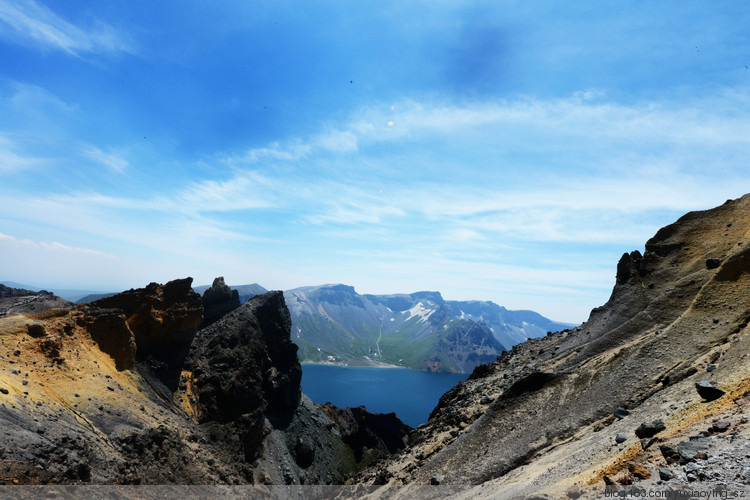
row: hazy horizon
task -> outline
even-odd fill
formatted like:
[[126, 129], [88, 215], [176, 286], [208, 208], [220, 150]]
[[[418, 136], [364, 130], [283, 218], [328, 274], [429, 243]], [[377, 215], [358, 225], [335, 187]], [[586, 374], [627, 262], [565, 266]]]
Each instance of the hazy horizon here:
[[750, 32], [750, 7], [743, 3], [603, 2], [562, 5], [552, 1], [276, 2], [127, 2], [0, 0], [0, 258], [0, 279], [44, 287], [115, 291], [192, 276], [195, 284], [209, 284], [218, 275], [231, 284], [258, 283], [267, 288], [283, 290], [326, 283], [345, 283], [361, 293], [380, 294], [435, 290], [452, 300], [489, 300], [512, 310], [533, 310], [553, 320], [578, 324], [609, 298], [621, 253], [643, 249], [647, 239], [688, 211], [708, 209], [750, 191]]

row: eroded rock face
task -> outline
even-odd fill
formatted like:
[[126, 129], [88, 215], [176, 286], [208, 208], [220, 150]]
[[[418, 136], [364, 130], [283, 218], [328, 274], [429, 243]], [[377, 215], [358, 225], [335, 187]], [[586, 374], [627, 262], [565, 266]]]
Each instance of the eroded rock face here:
[[200, 331], [195, 340], [185, 367], [192, 374], [194, 386], [198, 395], [198, 413], [200, 421], [228, 422], [251, 414], [255, 418], [261, 418], [261, 411], [283, 418], [293, 412], [300, 399], [301, 368], [296, 357], [297, 346], [290, 341], [291, 321], [281, 292], [271, 292], [253, 298], [247, 303], [227, 314], [218, 321]]
[[200, 330], [194, 341], [184, 368], [184, 376], [189, 377], [194, 396], [191, 410], [199, 422], [230, 425], [240, 437], [245, 456], [249, 460], [254, 457], [262, 439], [264, 421], [266, 417], [278, 427], [288, 425], [300, 400], [301, 368], [296, 356], [297, 348], [290, 340], [291, 321], [281, 292], [270, 292], [253, 298], [212, 324]]
[[240, 306], [239, 291], [230, 289], [225, 283], [223, 277], [218, 277], [214, 279], [212, 286], [204, 292], [202, 299], [204, 310], [204, 318], [203, 327], [207, 326], [214, 322], [228, 312]]
[[[409, 455], [365, 471], [351, 481], [377, 482], [386, 468], [394, 483], [428, 484], [435, 474], [442, 474], [445, 483], [462, 484], [492, 483], [503, 491], [513, 486], [514, 493], [522, 497], [544, 487], [572, 481], [600, 483], [610, 464], [622, 464], [619, 448], [610, 446], [619, 432], [630, 436], [641, 423], [661, 420], [670, 430], [689, 414], [698, 421], [708, 412], [743, 393], [737, 382], [750, 379], [750, 366], [744, 357], [750, 348], [750, 245], [746, 239], [750, 231], [750, 194], [710, 210], [690, 213], [660, 230], [645, 244], [645, 252], [624, 253], [617, 265], [615, 285], [607, 303], [593, 311], [585, 324], [520, 344], [444, 394], [429, 421], [411, 434]], [[700, 393], [711, 389], [698, 384], [706, 374], [731, 397], [720, 398], [713, 408]], [[631, 415], [612, 415], [619, 408], [627, 408]], [[653, 453], [645, 447], [640, 452]]]
[[174, 391], [180, 371], [193, 339], [203, 319], [203, 308], [201, 297], [191, 289], [192, 277], [168, 282], [163, 285], [152, 283], [144, 288], [131, 290], [92, 302], [88, 306], [104, 309], [118, 309], [124, 314], [129, 328], [133, 334], [137, 348], [136, 356], [138, 360], [154, 359], [167, 365], [160, 375], [163, 382]]
[[118, 370], [130, 369], [134, 366], [136, 357], [136, 345], [135, 338], [127, 323], [125, 315], [119, 309], [103, 309], [95, 307], [84, 307], [77, 310], [73, 316], [78, 326], [86, 330], [102, 352], [109, 354], [114, 360]]

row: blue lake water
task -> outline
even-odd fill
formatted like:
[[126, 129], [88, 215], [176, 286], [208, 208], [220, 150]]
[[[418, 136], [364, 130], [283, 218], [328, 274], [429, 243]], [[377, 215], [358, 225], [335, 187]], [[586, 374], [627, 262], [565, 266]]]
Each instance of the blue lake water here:
[[426, 422], [430, 413], [437, 403], [441, 395], [460, 381], [467, 378], [469, 374], [445, 374], [398, 368], [347, 367], [326, 365], [302, 364], [302, 391], [316, 403], [322, 404], [328, 402], [340, 407], [353, 407], [364, 405], [370, 412], [379, 413], [395, 412], [405, 424], [415, 427]]

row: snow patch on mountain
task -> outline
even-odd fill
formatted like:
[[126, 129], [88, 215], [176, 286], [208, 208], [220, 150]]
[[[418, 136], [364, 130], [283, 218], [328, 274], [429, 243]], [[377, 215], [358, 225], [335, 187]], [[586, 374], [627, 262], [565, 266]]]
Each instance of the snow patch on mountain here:
[[423, 302], [419, 301], [411, 308], [403, 313], [408, 315], [405, 320], [405, 322], [415, 317], [421, 318], [417, 321], [425, 321], [435, 312], [435, 308], [426, 308]]

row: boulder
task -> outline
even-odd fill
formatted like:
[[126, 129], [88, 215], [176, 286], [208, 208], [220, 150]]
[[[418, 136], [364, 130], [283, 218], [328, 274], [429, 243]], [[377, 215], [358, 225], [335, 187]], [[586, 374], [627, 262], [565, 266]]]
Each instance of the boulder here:
[[309, 467], [313, 462], [315, 454], [315, 446], [306, 438], [298, 437], [295, 448], [295, 460], [298, 465], [303, 468]]
[[721, 264], [721, 260], [717, 258], [710, 258], [706, 260], [705, 264], [707, 269], [714, 269], [718, 268]]
[[666, 429], [665, 424], [660, 420], [654, 420], [654, 421], [642, 423], [635, 431], [636, 436], [641, 439], [648, 438], [652, 437], [658, 433]]
[[724, 391], [718, 387], [715, 381], [709, 380], [704, 380], [695, 383], [695, 387], [700, 397], [707, 401], [712, 401], [717, 399], [724, 395], [726, 391]]
[[675, 477], [675, 473], [670, 469], [666, 467], [659, 467], [658, 471], [659, 473], [659, 478], [664, 481], [668, 481]]
[[709, 430], [714, 433], [721, 433], [725, 432], [731, 427], [731, 423], [727, 421], [717, 421], [715, 422], [714, 422]]
[[39, 338], [45, 335], [46, 331], [44, 323], [40, 322], [35, 322], [27, 325], [27, 331], [28, 335], [35, 338]]
[[622, 419], [629, 415], [630, 412], [626, 409], [621, 407], [619, 407], [614, 411], [614, 416], [620, 419]]
[[668, 464], [670, 464], [679, 461], [680, 455], [677, 447], [673, 445], [669, 444], [665, 444], [660, 446], [660, 450], [664, 458]]

